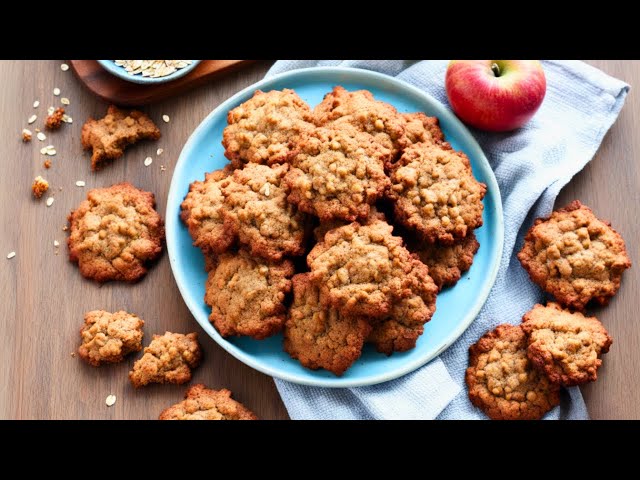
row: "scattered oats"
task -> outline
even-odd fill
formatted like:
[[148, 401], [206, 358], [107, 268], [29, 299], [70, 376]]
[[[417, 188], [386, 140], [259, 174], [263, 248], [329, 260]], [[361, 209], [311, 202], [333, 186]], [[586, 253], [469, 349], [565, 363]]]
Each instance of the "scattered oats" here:
[[54, 247], [59, 247], [60, 245], [59, 241], [55, 240], [54, 239], [53, 245], [54, 243]]
[[46, 202], [47, 207], [49, 207], [54, 203], [54, 199], [53, 197], [49, 197]]
[[157, 152], [157, 156], [160, 156], [163, 152], [164, 150], [162, 148], [158, 148], [156, 154]]
[[43, 147], [40, 151], [41, 154], [46, 155], [53, 156], [57, 153], [53, 145], [50, 145], [46, 147]]
[[42, 141], [46, 140], [46, 135], [42, 132], [38, 132], [37, 135], [38, 140]]
[[69, 65], [65, 63], [62, 63], [60, 67], [62, 71], [68, 71], [69, 69]]
[[16, 252], [14, 251], [10, 252], [7, 256], [7, 259], [11, 259], [16, 256]]
[[165, 170], [166, 172], [166, 167], [163, 165], [161, 165], [160, 168], [160, 170], [164, 172]]
[[68, 98], [64, 97], [61, 98], [61, 103], [64, 105], [70, 105], [70, 102]]
[[62, 227], [62, 230], [66, 232], [67, 231], [69, 227], [66, 225]]
[[22, 132], [22, 138], [23, 142], [30, 142], [32, 138], [32, 132], [29, 130], [25, 128]]
[[35, 102], [34, 100], [33, 107], [33, 108], [37, 108], [40, 104], [40, 103], [37, 99]]
[[170, 117], [166, 114], [162, 116], [162, 118], [165, 123], [169, 123], [170, 119]]
[[76, 356], [75, 352], [71, 352], [71, 357], [75, 358], [75, 354]]
[[83, 187], [85, 186], [85, 182], [83, 181], [76, 181], [75, 185], [79, 187]]
[[47, 114], [49, 115], [49, 116], [53, 114], [55, 110], [56, 109], [52, 106], [51, 106], [49, 107], [48, 108]]
[[146, 157], [144, 161], [144, 165], [147, 167], [152, 164], [153, 160], [151, 157]]
[[44, 147], [40, 149], [40, 153], [44, 155], [46, 155], [48, 150], [48, 148], [46, 147]]
[[60, 93], [60, 89], [56, 87], [55, 89], [54, 87], [53, 93], [55, 96], [59, 96], [61, 92]]
[[109, 407], [113, 406], [116, 402], [116, 396], [112, 394], [106, 397], [106, 401], [105, 402], [108, 407]]
[[37, 117], [34, 113], [34, 115], [30, 116], [28, 120], [28, 124], [33, 124], [37, 119]]
[[72, 123], [73, 121], [72, 117], [69, 116], [65, 114], [62, 117], [62, 121], [66, 123]]
[[50, 160], [47, 159], [43, 164], [43, 166], [47, 169], [49, 169], [51, 166], [52, 165]]

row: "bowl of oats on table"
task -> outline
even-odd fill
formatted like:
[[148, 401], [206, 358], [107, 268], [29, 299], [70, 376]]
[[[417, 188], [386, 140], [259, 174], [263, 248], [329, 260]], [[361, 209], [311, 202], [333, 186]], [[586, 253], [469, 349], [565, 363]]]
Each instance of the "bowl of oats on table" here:
[[99, 64], [106, 70], [112, 74], [124, 80], [140, 84], [151, 84], [167, 82], [177, 79], [184, 76], [191, 71], [199, 64], [201, 60], [98, 60]]

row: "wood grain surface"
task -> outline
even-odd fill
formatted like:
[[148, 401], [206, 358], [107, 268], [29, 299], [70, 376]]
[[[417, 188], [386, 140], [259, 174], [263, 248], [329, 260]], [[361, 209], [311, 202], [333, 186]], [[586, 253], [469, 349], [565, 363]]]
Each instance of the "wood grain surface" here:
[[[195, 372], [193, 381], [206, 383], [210, 388], [230, 388], [236, 398], [267, 420], [288, 418], [272, 379], [240, 363], [215, 344], [199, 327], [184, 304], [172, 276], [166, 254], [142, 281], [134, 285], [111, 283], [101, 286], [82, 278], [76, 267], [68, 262], [64, 227], [68, 212], [86, 197], [87, 190], [126, 180], [157, 195], [158, 211], [164, 215], [171, 175], [181, 148], [192, 131], [213, 108], [236, 92], [262, 78], [270, 63], [259, 62], [224, 76], [183, 95], [150, 106], [145, 109], [158, 124], [164, 136], [157, 142], [141, 143], [127, 150], [125, 157], [95, 174], [90, 171], [89, 154], [81, 151], [80, 130], [88, 116], [102, 117], [107, 106], [81, 86], [71, 71], [62, 72], [59, 61], [1, 61], [0, 72], [0, 126], [4, 139], [0, 147], [0, 293], [0, 418], [23, 419], [155, 419], [162, 409], [182, 399], [186, 386], [154, 385], [135, 392], [126, 377], [134, 357], [118, 365], [93, 368], [71, 355], [77, 348], [84, 311], [128, 309], [145, 320], [145, 345], [153, 333], [198, 331], [205, 353], [205, 362]], [[640, 288], [639, 226], [635, 215], [640, 199], [640, 139], [635, 137], [640, 113], [640, 98], [632, 89], [620, 117], [604, 141], [595, 159], [560, 193], [559, 206], [577, 198], [586, 203], [624, 235], [634, 266], [623, 278], [622, 289], [609, 306], [597, 312], [615, 340], [599, 374], [599, 380], [583, 389], [592, 418], [640, 418], [640, 368], [640, 329], [635, 325], [636, 295]], [[67, 110], [75, 122], [47, 135], [45, 142], [35, 139], [35, 128], [42, 128], [48, 106], [59, 106], [61, 96], [71, 99]], [[595, 66], [634, 85], [640, 83], [640, 62], [618, 61], [592, 61]], [[51, 182], [52, 207], [45, 206], [47, 195], [38, 201], [31, 196], [30, 185], [36, 175], [42, 175]], [[49, 171], [44, 168], [40, 147], [53, 144], [58, 152]], [[31, 144], [22, 144], [20, 134], [25, 126], [34, 132]], [[109, 393], [117, 395], [117, 403], [109, 409], [104, 402]], [[27, 118], [35, 112], [39, 119], [28, 127]], [[146, 156], [154, 157], [149, 168], [142, 164]], [[87, 182], [84, 188], [74, 186], [77, 179]], [[62, 90], [60, 97], [53, 96], [54, 86]], [[171, 116], [168, 124], [161, 121], [162, 114]], [[11, 250], [17, 253], [12, 260], [5, 257]], [[33, 109], [33, 101], [40, 100], [40, 108]], [[156, 156], [157, 147], [165, 150], [161, 156]]]

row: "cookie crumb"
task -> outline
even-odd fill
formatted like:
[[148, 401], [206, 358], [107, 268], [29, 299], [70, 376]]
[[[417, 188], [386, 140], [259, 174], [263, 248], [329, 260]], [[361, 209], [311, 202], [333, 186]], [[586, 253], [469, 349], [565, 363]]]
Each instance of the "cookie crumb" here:
[[47, 169], [49, 169], [50, 168], [52, 164], [50, 160], [46, 160], [43, 164], [43, 166]]
[[166, 168], [163, 164], [162, 166], [161, 164], [160, 169], [162, 172], [166, 171]]
[[69, 227], [65, 225], [65, 226], [62, 227], [62, 230], [66, 232], [67, 230], [68, 232]]
[[37, 176], [34, 180], [32, 187], [32, 191], [35, 198], [41, 198], [44, 193], [49, 189], [49, 184], [47, 180], [40, 176]]
[[76, 355], [75, 352], [71, 352], [71, 354], [70, 354], [72, 358], [75, 358]]
[[32, 137], [32, 133], [31, 131], [27, 129], [23, 129], [22, 134], [22, 141], [26, 143], [31, 141]]
[[13, 251], [11, 252], [7, 255], [7, 259], [11, 259], [15, 257], [17, 252]]
[[46, 119], [45, 123], [45, 127], [49, 130], [55, 130], [59, 128], [63, 122], [62, 121], [63, 115], [64, 117], [65, 112], [64, 108], [60, 107], [51, 112]]
[[109, 407], [113, 406], [116, 402], [117, 397], [115, 395], [111, 394], [106, 397], [106, 401], [105, 402], [108, 407]]

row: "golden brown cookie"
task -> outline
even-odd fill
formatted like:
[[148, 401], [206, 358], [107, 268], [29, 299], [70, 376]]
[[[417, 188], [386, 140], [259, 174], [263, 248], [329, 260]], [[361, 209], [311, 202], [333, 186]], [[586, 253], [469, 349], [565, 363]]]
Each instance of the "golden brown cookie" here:
[[104, 363], [116, 363], [122, 361], [127, 354], [142, 350], [143, 327], [144, 321], [135, 315], [122, 311], [112, 313], [101, 310], [87, 312], [84, 317], [85, 323], [80, 331], [82, 342], [78, 350], [79, 356], [88, 363], [96, 367]]
[[106, 116], [99, 120], [89, 119], [82, 127], [81, 139], [84, 150], [92, 149], [91, 168], [95, 171], [101, 169], [107, 161], [117, 159], [123, 155], [125, 147], [141, 140], [158, 140], [161, 135], [159, 129], [148, 116], [138, 110], [122, 110], [112, 105], [108, 108]]
[[217, 391], [208, 389], [204, 384], [197, 384], [188, 389], [185, 395], [185, 400], [166, 409], [159, 415], [159, 420], [258, 420], [257, 416], [241, 404], [231, 398], [232, 392], [226, 389]]
[[244, 163], [270, 164], [287, 162], [296, 152], [296, 143], [300, 134], [313, 129], [311, 112], [309, 107], [293, 90], [285, 89], [281, 91], [272, 90], [268, 92], [256, 91], [253, 97], [229, 112], [227, 119], [229, 124], [224, 130], [222, 143], [225, 148], [225, 156], [232, 161], [234, 167], [241, 168]]
[[409, 146], [391, 170], [391, 186], [388, 197], [394, 202], [394, 214], [397, 220], [406, 227], [421, 234], [426, 240], [432, 243], [452, 244], [457, 240], [464, 238], [470, 231], [482, 225], [483, 198], [487, 187], [474, 178], [468, 158], [464, 153], [454, 151], [446, 146], [427, 143], [419, 143]]
[[247, 336], [260, 340], [279, 332], [283, 327], [286, 317], [285, 298], [291, 290], [291, 278], [295, 272], [293, 263], [289, 260], [278, 262], [271, 262], [252, 256], [243, 250], [238, 252], [221, 254], [215, 261], [215, 266], [209, 273], [206, 288], [205, 301], [212, 309], [210, 320], [223, 337], [236, 335]]
[[205, 174], [205, 181], [195, 181], [191, 183], [189, 191], [181, 205], [181, 219], [187, 226], [195, 245], [206, 252], [223, 253], [235, 242], [235, 230], [225, 227], [222, 212], [225, 198], [222, 192], [222, 182], [234, 171], [229, 167]]
[[387, 103], [375, 100], [371, 92], [364, 90], [350, 92], [340, 86], [335, 86], [332, 92], [326, 94], [322, 102], [315, 107], [313, 113], [317, 125], [322, 126], [347, 123], [355, 127], [359, 130], [373, 135], [376, 142], [386, 149], [392, 152], [392, 157], [396, 157], [406, 142], [404, 137], [406, 121], [400, 116], [395, 108]]
[[[316, 243], [322, 241], [326, 233], [331, 230], [348, 225], [351, 222], [335, 219], [331, 221], [321, 222], [318, 226], [313, 229], [313, 237]], [[374, 205], [370, 208], [368, 216], [366, 218], [357, 220], [362, 225], [367, 225], [376, 220], [387, 221], [385, 214]]]
[[326, 308], [321, 304], [320, 295], [320, 289], [318, 283], [313, 281], [309, 273], [294, 275], [293, 280], [294, 299], [284, 331], [284, 350], [306, 367], [312, 369], [323, 368], [339, 376], [343, 374], [360, 356], [364, 342], [371, 329], [369, 323], [363, 317], [345, 317], [333, 308]]
[[444, 136], [442, 131], [439, 126], [439, 122], [437, 117], [430, 117], [420, 111], [419, 112], [399, 114], [404, 121], [404, 127], [405, 131], [401, 143], [403, 149], [415, 143], [430, 143], [439, 144], [444, 142]]
[[151, 383], [165, 383], [182, 384], [191, 381], [191, 370], [200, 364], [202, 354], [196, 333], [182, 334], [167, 332], [163, 335], [154, 335], [151, 344], [144, 349], [144, 355], [134, 363], [133, 369], [129, 373], [129, 378], [134, 387], [138, 388]]
[[146, 274], [148, 265], [161, 254], [164, 237], [164, 227], [162, 219], [154, 209], [155, 202], [153, 193], [140, 190], [129, 183], [120, 183], [107, 188], [92, 189], [88, 193], [87, 198], [67, 217], [70, 224], [70, 235], [68, 239], [69, 257], [72, 262], [77, 262], [83, 276], [101, 282], [112, 280], [136, 281]]
[[403, 352], [414, 348], [418, 339], [424, 331], [424, 324], [428, 322], [435, 312], [437, 288], [431, 283], [425, 282], [426, 290], [422, 296], [416, 295], [402, 299], [394, 303], [389, 316], [379, 321], [372, 321], [372, 330], [367, 339], [367, 343], [372, 343], [378, 352], [390, 355], [394, 352]]
[[63, 118], [65, 114], [65, 108], [59, 107], [53, 111], [50, 115], [48, 115], [45, 121], [45, 128], [49, 130], [55, 130], [60, 128], [63, 122]]
[[365, 316], [370, 319], [382, 319], [389, 315], [394, 302], [417, 295], [423, 297], [425, 304], [429, 304], [437, 288], [428, 274], [428, 268], [406, 249], [401, 238], [392, 235], [393, 227], [384, 221], [375, 220], [366, 225], [361, 225], [356, 222], [330, 231], [325, 234], [323, 241], [317, 244], [308, 255], [307, 262], [314, 280], [319, 280], [323, 303], [339, 310], [342, 315]]
[[550, 301], [547, 306], [537, 305], [523, 317], [522, 329], [528, 335], [528, 357], [535, 367], [544, 372], [551, 382], [565, 386], [578, 385], [597, 380], [597, 370], [602, 363], [601, 355], [608, 352], [613, 341], [600, 321], [594, 317], [586, 317], [580, 312], [573, 313]]
[[303, 136], [299, 144], [300, 153], [291, 160], [292, 167], [284, 179], [291, 191], [287, 200], [297, 205], [302, 211], [316, 215], [323, 221], [338, 219], [353, 221], [367, 216], [371, 205], [382, 196], [390, 181], [384, 172], [384, 162], [391, 152], [376, 143], [371, 135], [359, 131], [349, 124], [326, 128], [318, 128], [313, 133]]
[[471, 402], [485, 412], [493, 420], [529, 420], [540, 419], [547, 412], [559, 403], [559, 387], [551, 382], [541, 373], [533, 367], [527, 357], [527, 343], [525, 334], [520, 326], [502, 324], [486, 334], [469, 348], [469, 364], [465, 378]]
[[592, 300], [603, 305], [618, 291], [623, 271], [631, 266], [622, 237], [606, 222], [599, 219], [593, 214], [592, 210], [578, 201], [574, 201], [566, 207], [553, 212], [548, 219], [537, 219], [525, 237], [523, 248], [518, 254], [519, 259], [533, 281], [546, 291], [554, 296], [558, 302], [568, 307], [581, 310]]
[[441, 245], [437, 243], [431, 243], [414, 240], [408, 242], [408, 249], [417, 255], [424, 264], [428, 266], [429, 270], [429, 274], [440, 289], [446, 287], [455, 285], [461, 277], [464, 272], [468, 271], [472, 264], [476, 253], [480, 246], [472, 230], [465, 238], [451, 245]]
[[307, 216], [287, 201], [288, 190], [283, 179], [289, 168], [288, 164], [268, 166], [251, 163], [242, 168], [235, 170], [232, 175], [222, 182], [222, 190], [225, 197], [224, 207], [222, 211], [226, 231], [236, 234], [240, 243], [248, 248], [252, 254], [277, 262], [284, 256], [304, 255], [307, 230]]

